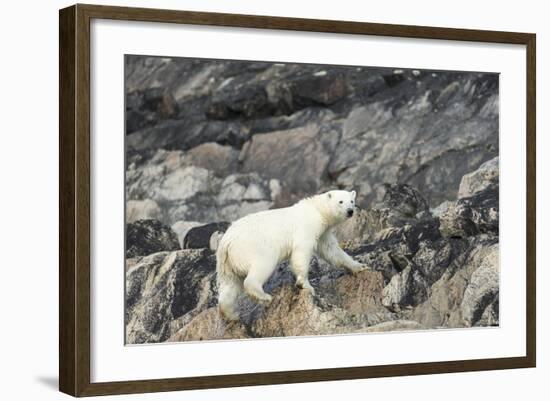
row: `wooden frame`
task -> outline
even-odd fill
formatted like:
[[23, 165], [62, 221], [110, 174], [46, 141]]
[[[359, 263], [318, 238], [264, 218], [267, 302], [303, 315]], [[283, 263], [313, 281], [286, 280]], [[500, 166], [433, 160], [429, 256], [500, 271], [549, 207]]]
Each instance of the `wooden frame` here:
[[[412, 26], [245, 15], [194, 12], [87, 5], [76, 5], [61, 10], [59, 15], [60, 37], [60, 90], [59, 117], [60, 121], [59, 222], [60, 226], [59, 337], [59, 387], [61, 391], [74, 396], [85, 396], [241, 386], [351, 379], [532, 367], [536, 366], [536, 269], [535, 265], [536, 243], [536, 154], [535, 150], [536, 92], [536, 38], [535, 34]], [[195, 377], [149, 380], [91, 383], [90, 377], [90, 100], [90, 22], [92, 18], [254, 28], [357, 34], [400, 37], [518, 44], [526, 46], [527, 86], [527, 171], [526, 284], [526, 357], [518, 357], [359, 367]]]

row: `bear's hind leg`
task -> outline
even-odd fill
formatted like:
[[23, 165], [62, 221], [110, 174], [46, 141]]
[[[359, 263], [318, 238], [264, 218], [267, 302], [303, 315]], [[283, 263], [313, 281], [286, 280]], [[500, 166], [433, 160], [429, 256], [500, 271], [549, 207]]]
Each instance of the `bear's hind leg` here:
[[268, 264], [260, 265], [256, 264], [253, 269], [250, 270], [248, 274], [244, 281], [244, 290], [248, 295], [257, 300], [261, 302], [269, 304], [272, 300], [272, 296], [264, 292], [263, 288], [263, 284], [267, 281], [275, 269], [276, 265], [275, 266], [267, 265]]
[[220, 285], [219, 291], [219, 295], [218, 299], [219, 309], [222, 315], [229, 320], [234, 321], [239, 320], [239, 316], [235, 309], [237, 299], [239, 295], [242, 291], [242, 282], [237, 279], [227, 281]]

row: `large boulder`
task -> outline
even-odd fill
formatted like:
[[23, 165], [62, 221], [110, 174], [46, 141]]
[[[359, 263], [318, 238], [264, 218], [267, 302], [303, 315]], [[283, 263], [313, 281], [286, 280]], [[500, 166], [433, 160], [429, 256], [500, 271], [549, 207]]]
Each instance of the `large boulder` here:
[[224, 233], [227, 229], [231, 223], [225, 222], [217, 222], [191, 228], [186, 234], [183, 240], [183, 248], [185, 249], [210, 248], [211, 238], [213, 234], [220, 233]]
[[242, 169], [246, 172], [256, 172], [265, 177], [274, 178], [286, 183], [288, 190], [299, 196], [317, 192], [320, 187], [339, 137], [338, 125], [323, 125], [311, 124], [306, 126], [288, 130], [254, 135], [251, 140], [249, 146], [242, 150], [245, 154], [241, 156], [243, 162]]
[[482, 318], [486, 318], [485, 325], [499, 325], [498, 301], [499, 275], [498, 243], [493, 238], [481, 238], [473, 240], [465, 253], [461, 255], [431, 288], [431, 295], [427, 300], [412, 311], [412, 318], [428, 327], [470, 327], [480, 324]]
[[126, 343], [134, 343], [162, 342], [167, 340], [200, 312], [215, 304], [216, 291], [215, 286], [215, 257], [207, 250], [182, 250], [180, 251], [159, 253], [145, 257], [126, 273], [126, 307], [125, 311], [126, 333]]
[[158, 252], [176, 250], [180, 248], [176, 235], [171, 228], [156, 220], [151, 219], [147, 220], [140, 220], [127, 224], [126, 229], [126, 257], [143, 256]]
[[458, 193], [458, 197], [461, 198], [469, 197], [498, 183], [499, 175], [499, 158], [497, 157], [482, 164], [477, 170], [462, 177]]
[[[256, 173], [236, 173], [226, 175], [223, 179], [218, 176], [220, 170], [216, 170], [214, 158], [206, 162], [207, 157], [202, 157], [208, 150], [204, 149], [192, 154], [191, 158], [185, 152], [160, 150], [149, 156], [137, 156], [129, 160], [126, 176], [126, 195], [130, 202], [149, 199], [157, 204], [160, 209], [159, 217], [166, 224], [172, 225], [179, 221], [215, 222], [220, 220], [233, 221], [250, 213], [268, 209], [274, 206], [285, 191], [279, 180], [275, 178], [267, 179]], [[190, 164], [200, 152], [203, 166], [210, 165], [214, 170], [208, 169]], [[213, 145], [219, 151], [222, 145]]]
[[209, 142], [200, 145], [189, 150], [185, 155], [185, 159], [184, 163], [187, 165], [200, 167], [211, 171], [218, 176], [225, 176], [237, 170], [238, 164], [239, 151], [228, 145], [221, 145], [217, 143]]
[[489, 233], [498, 234], [499, 230], [499, 194], [498, 185], [493, 184], [469, 197], [462, 198], [451, 204], [439, 217], [441, 224], [440, 229], [443, 235], [447, 237], [466, 237], [482, 233]]

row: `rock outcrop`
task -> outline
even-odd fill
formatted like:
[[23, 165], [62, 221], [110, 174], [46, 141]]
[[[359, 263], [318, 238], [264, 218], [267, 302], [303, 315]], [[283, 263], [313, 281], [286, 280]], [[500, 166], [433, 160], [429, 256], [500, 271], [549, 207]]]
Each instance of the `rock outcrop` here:
[[171, 228], [156, 220], [150, 219], [145, 220], [138, 220], [132, 223], [127, 224], [126, 229], [126, 257], [143, 256], [158, 252], [178, 250], [180, 247], [175, 233]]
[[[160, 220], [169, 225], [181, 220], [211, 223], [223, 220], [231, 221], [249, 211], [289, 205], [301, 197], [329, 189], [344, 188], [357, 190], [359, 206], [366, 208], [383, 200], [383, 182], [409, 184], [420, 192], [431, 209], [443, 202], [469, 196], [480, 189], [475, 182], [481, 178], [464, 176], [498, 155], [498, 120], [499, 101], [498, 74], [408, 70], [400, 69], [314, 65], [126, 56], [127, 201], [153, 200], [161, 208]], [[228, 177], [255, 174], [258, 185], [269, 188], [274, 181], [280, 190], [279, 197], [265, 192], [261, 200], [246, 198], [243, 191], [236, 203], [246, 203], [243, 211], [233, 206], [228, 208], [216, 198], [222, 184]], [[491, 164], [480, 175], [495, 173]]]
[[[342, 241], [347, 252], [369, 266], [369, 270], [353, 275], [316, 258], [311, 261], [310, 281], [316, 291], [315, 297], [297, 288], [287, 263], [281, 264], [265, 286], [265, 290], [273, 295], [273, 302], [268, 306], [259, 305], [243, 295], [239, 303], [240, 322], [229, 323], [221, 318], [217, 309], [217, 291], [215, 279], [215, 255], [206, 239], [219, 227], [209, 226], [192, 229], [207, 234], [199, 235], [202, 248], [156, 253], [145, 257], [129, 259], [132, 264], [127, 271], [126, 321], [127, 325], [127, 341], [133, 343], [311, 335], [430, 329], [499, 325], [499, 256], [498, 229], [490, 219], [498, 205], [488, 199], [498, 199], [498, 179], [490, 175], [490, 184], [470, 197], [458, 199], [450, 203], [446, 212], [439, 217], [433, 215], [419, 192], [410, 186], [399, 184], [387, 185], [384, 200], [368, 211], [368, 219], [360, 214], [348, 223], [356, 226], [342, 231], [347, 236], [352, 230], [358, 237]], [[448, 227], [470, 227], [453, 231], [450, 236]], [[471, 210], [465, 214], [460, 210]]]

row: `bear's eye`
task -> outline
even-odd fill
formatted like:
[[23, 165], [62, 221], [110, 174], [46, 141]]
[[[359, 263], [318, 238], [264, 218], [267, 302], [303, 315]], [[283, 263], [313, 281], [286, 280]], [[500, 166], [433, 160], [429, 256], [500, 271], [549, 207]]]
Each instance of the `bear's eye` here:
[[344, 203], [344, 201], [340, 201], [340, 203]]
[[354, 202], [352, 199], [351, 203], [353, 204]]

